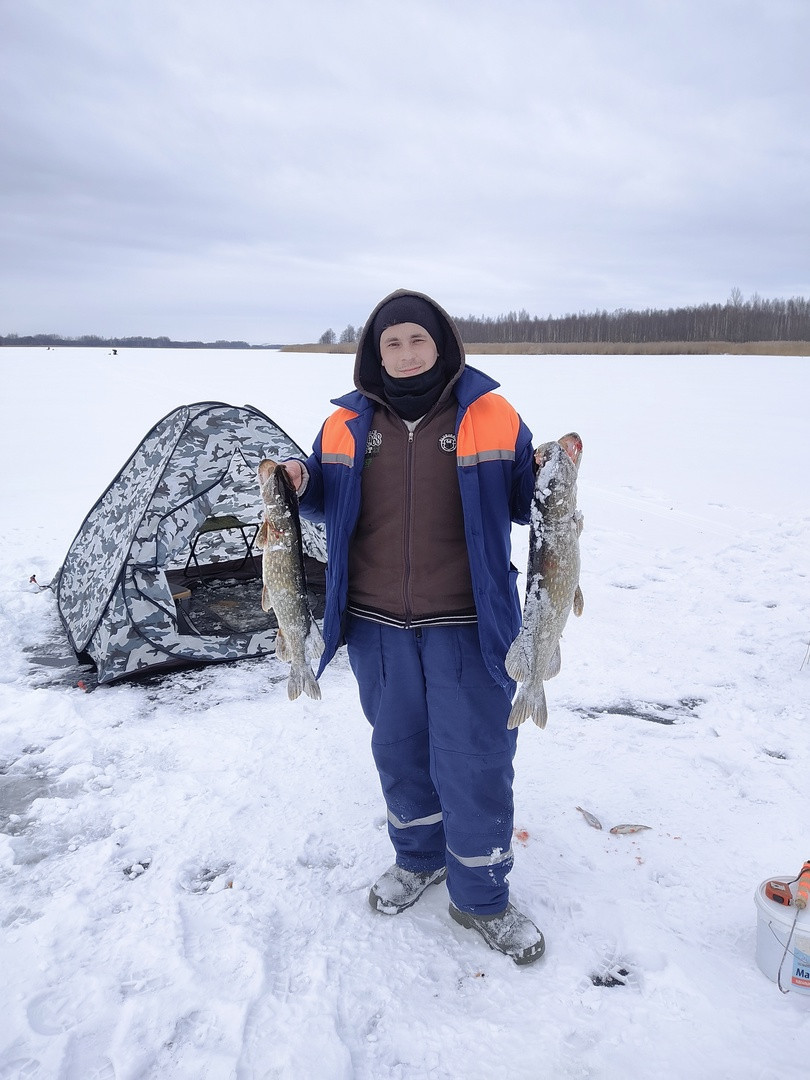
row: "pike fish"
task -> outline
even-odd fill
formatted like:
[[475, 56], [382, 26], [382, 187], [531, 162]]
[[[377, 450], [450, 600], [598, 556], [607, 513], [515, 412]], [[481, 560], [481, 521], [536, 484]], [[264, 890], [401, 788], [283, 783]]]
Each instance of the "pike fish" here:
[[263, 549], [262, 571], [263, 583], [261, 604], [264, 611], [274, 611], [278, 625], [275, 656], [291, 665], [287, 689], [290, 700], [296, 700], [302, 692], [315, 699], [321, 699], [321, 691], [309, 662], [322, 655], [325, 646], [319, 629], [311, 613], [307, 592], [297, 494], [285, 469], [267, 458], [258, 466], [258, 481], [264, 505], [265, 516], [256, 539], [257, 546]]
[[555, 442], [543, 444], [535, 451], [535, 460], [539, 468], [536, 475], [531, 518], [526, 594], [522, 627], [506, 656], [506, 672], [522, 685], [513, 703], [508, 722], [508, 728], [515, 728], [531, 716], [539, 727], [545, 727], [548, 714], [543, 682], [558, 674], [561, 666], [560, 639], [571, 609], [578, 617], [583, 611], [583, 598], [579, 583], [580, 564], [579, 541], [583, 521], [576, 505], [576, 483], [583, 442], [577, 433], [571, 432]]

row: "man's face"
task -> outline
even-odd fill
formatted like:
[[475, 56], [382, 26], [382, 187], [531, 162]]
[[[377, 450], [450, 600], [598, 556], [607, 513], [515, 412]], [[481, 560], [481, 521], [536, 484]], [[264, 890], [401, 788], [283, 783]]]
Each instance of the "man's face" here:
[[388, 374], [394, 378], [405, 378], [421, 374], [434, 366], [438, 357], [437, 347], [433, 339], [426, 329], [416, 323], [406, 322], [386, 328], [381, 335], [380, 350], [382, 365]]

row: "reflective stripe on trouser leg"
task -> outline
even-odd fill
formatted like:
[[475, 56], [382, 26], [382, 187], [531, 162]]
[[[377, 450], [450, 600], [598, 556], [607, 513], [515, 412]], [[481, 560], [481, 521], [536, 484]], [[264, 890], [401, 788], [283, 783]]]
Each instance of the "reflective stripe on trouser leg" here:
[[506, 727], [512, 699], [491, 677], [482, 658], [476, 626], [425, 628], [422, 655], [431, 737], [431, 770], [444, 812], [444, 825], [448, 856], [448, 890], [456, 907], [475, 914], [494, 914], [504, 910], [509, 898], [507, 876], [512, 867], [513, 797], [513, 761], [518, 732]]
[[349, 618], [346, 633], [350, 664], [357, 680], [362, 708], [372, 727], [372, 750], [388, 812], [388, 830], [398, 865], [417, 872], [436, 870], [446, 864], [442, 808], [430, 773], [430, 747], [423, 675], [416, 636], [412, 631], [400, 630], [357, 618]]
[[506, 851], [496, 848], [488, 855], [484, 856], [464, 857], [460, 856], [454, 852], [448, 847], [446, 851], [462, 865], [469, 868], [485, 867], [498, 865], [504, 862], [513, 860], [513, 851], [511, 847]]

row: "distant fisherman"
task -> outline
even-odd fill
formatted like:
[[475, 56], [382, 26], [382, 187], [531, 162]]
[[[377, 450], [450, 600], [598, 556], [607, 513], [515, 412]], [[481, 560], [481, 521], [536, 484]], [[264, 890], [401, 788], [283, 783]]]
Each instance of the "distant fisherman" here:
[[301, 514], [326, 523], [329, 563], [321, 672], [345, 639], [362, 706], [373, 728], [372, 749], [386, 803], [396, 862], [372, 886], [368, 900], [376, 911], [393, 916], [408, 909], [432, 885], [447, 880], [452, 920], [481, 934], [490, 947], [525, 965], [544, 953], [543, 934], [509, 902], [507, 876], [513, 864], [513, 763], [517, 732], [506, 727], [515, 686], [505, 670], [505, 656], [520, 627], [520, 608], [511, 556], [510, 523], [528, 524], [532, 502], [533, 472], [531, 433], [488, 375], [467, 366], [459, 332], [447, 313], [426, 295], [402, 290], [388, 296], [370, 313], [356, 350], [355, 391], [334, 401], [337, 409], [324, 424], [307, 461], [285, 463], [300, 495]]

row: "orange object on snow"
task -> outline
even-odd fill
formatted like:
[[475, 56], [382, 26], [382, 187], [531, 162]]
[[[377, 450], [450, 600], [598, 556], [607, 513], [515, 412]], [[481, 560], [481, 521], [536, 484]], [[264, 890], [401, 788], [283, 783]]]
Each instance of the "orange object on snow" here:
[[797, 894], [794, 902], [797, 908], [802, 909], [806, 908], [810, 902], [810, 860], [807, 860], [804, 864], [797, 880]]

